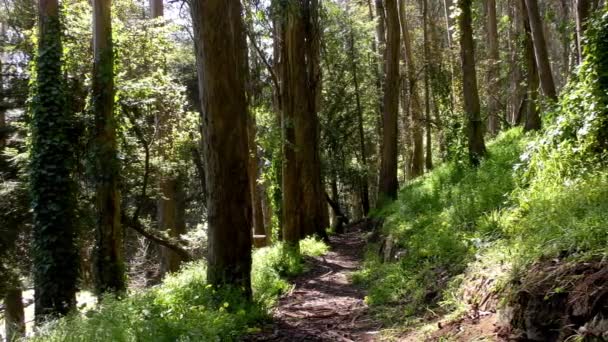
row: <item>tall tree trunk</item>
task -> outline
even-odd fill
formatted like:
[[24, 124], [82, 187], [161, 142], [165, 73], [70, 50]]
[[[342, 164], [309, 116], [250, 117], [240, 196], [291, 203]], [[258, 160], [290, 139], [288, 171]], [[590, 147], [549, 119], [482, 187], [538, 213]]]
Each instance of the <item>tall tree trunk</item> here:
[[386, 82], [384, 92], [383, 135], [382, 156], [379, 190], [379, 205], [382, 200], [397, 198], [398, 183], [397, 176], [397, 147], [398, 125], [399, 77], [399, 45], [400, 40], [399, 23], [399, 16], [396, 0], [385, 0], [387, 23], [387, 42], [385, 58], [386, 68]]
[[579, 62], [583, 62], [583, 46], [582, 41], [586, 27], [586, 21], [588, 20], [591, 8], [592, 2], [591, 0], [574, 0], [576, 4], [576, 28], [577, 46], [578, 58]]
[[264, 215], [262, 207], [262, 196], [258, 182], [259, 170], [259, 159], [256, 140], [256, 134], [257, 134], [255, 113], [249, 112], [247, 126], [248, 130], [248, 139], [249, 163], [248, 168], [250, 180], [250, 188], [252, 207], [252, 220], [254, 239], [254, 245], [257, 247], [265, 247], [268, 240], [264, 222]]
[[487, 14], [488, 49], [489, 55], [488, 66], [488, 85], [487, 89], [488, 107], [488, 132], [492, 135], [496, 135], [500, 128], [500, 121], [499, 117], [502, 112], [499, 99], [499, 89], [498, 85], [500, 74], [499, 62], [500, 62], [497, 26], [496, 4], [496, 0], [486, 0]]
[[[377, 155], [380, 155], [382, 148], [382, 126], [383, 104], [382, 98], [383, 94], [384, 72], [384, 51], [385, 39], [384, 16], [384, 7], [381, 0], [378, 0], [383, 13], [377, 13], [375, 18], [373, 8], [378, 12], [378, 3], [374, 0], [374, 6], [372, 6], [372, 0], [367, 0], [368, 6], [368, 14], [370, 22], [376, 22], [376, 31], [375, 38], [371, 42], [372, 56], [371, 61], [375, 76], [376, 96], [376, 130], [377, 136], [376, 145]], [[373, 180], [372, 184], [374, 189], [378, 189], [379, 173], [381, 166], [381, 158], [375, 158], [376, 167], [374, 168], [375, 172], [371, 176]], [[370, 208], [376, 201], [377, 191], [370, 194]], [[378, 17], [382, 14], [382, 20]]]
[[150, 14], [152, 18], [156, 18], [163, 17], [164, 15], [164, 11], [163, 0], [149, 0], [150, 10]]
[[431, 112], [430, 101], [431, 97], [430, 90], [430, 62], [431, 58], [429, 37], [428, 18], [428, 0], [423, 0], [422, 6], [423, 28], [423, 38], [425, 66], [424, 68], [425, 82], [425, 130], [426, 136], [425, 149], [426, 147], [425, 156], [425, 168], [430, 171], [433, 167], [432, 154], [432, 142], [431, 119]]
[[417, 75], [418, 70], [413, 55], [411, 44], [410, 34], [405, 11], [405, 0], [399, 0], [398, 8], [401, 25], [402, 37], [404, 46], [410, 102], [412, 146], [413, 148], [409, 175], [412, 178], [418, 177], [424, 173], [424, 161], [423, 126], [422, 118], [423, 114], [418, 84]]
[[122, 292], [126, 290], [123, 242], [123, 232], [120, 217], [119, 164], [117, 153], [116, 122], [113, 109], [114, 105], [113, 45], [112, 40], [111, 13], [111, 0], [93, 0], [93, 42], [94, 60], [93, 83], [93, 108], [95, 115], [95, 126], [96, 176], [97, 237], [96, 266], [96, 285], [98, 293], [111, 292]]
[[527, 76], [527, 94], [524, 99], [525, 103], [523, 108], [524, 112], [524, 128], [526, 131], [535, 130], [539, 130], [541, 127], [541, 122], [538, 110], [537, 109], [537, 103], [539, 87], [539, 77], [536, 64], [531, 29], [526, 7], [525, 0], [521, 0], [523, 12], [524, 39], [524, 53]]
[[66, 110], [66, 97], [61, 68], [62, 55], [61, 30], [57, 0], [39, 0], [39, 34], [37, 59], [36, 101], [33, 107], [32, 128], [31, 174], [30, 183], [32, 197], [33, 219], [33, 266], [35, 297], [35, 318], [37, 324], [43, 323], [48, 316], [66, 315], [75, 306], [79, 263], [77, 250], [75, 246], [76, 236], [74, 208], [75, 199], [71, 177], [73, 169], [73, 151], [71, 143], [68, 139], [73, 121], [72, 114]]
[[[2, 61], [0, 58], [0, 153], [6, 145], [7, 139], [7, 132], [5, 131], [6, 127], [6, 118], [5, 113], [6, 113], [4, 100], [4, 94], [1, 90], [3, 86], [3, 68]], [[2, 32], [0, 32], [0, 36], [3, 36]]]
[[[163, 170], [161, 172], [159, 184], [159, 197], [157, 201], [158, 221], [158, 227], [160, 231], [167, 231], [169, 236], [176, 238], [186, 233], [186, 229], [183, 214], [179, 209], [186, 203], [178, 203], [178, 200], [184, 198], [184, 189], [183, 185], [179, 179], [179, 176]], [[161, 112], [158, 115], [158, 126], [160, 127], [157, 140], [160, 142], [160, 158], [169, 163], [167, 150], [171, 149], [173, 143], [171, 119], [167, 113]], [[178, 254], [166, 247], [161, 247], [160, 252], [161, 256], [160, 271], [161, 277], [170, 272], [177, 272], [183, 262], [183, 258]], [[164, 9], [163, 0], [150, 0], [150, 7], [151, 17], [155, 19], [163, 17]], [[179, 169], [174, 171], [179, 174]]]
[[557, 100], [557, 97], [549, 59], [543, 26], [537, 0], [525, 0], [529, 20], [531, 29], [535, 54], [538, 71], [541, 85], [544, 95], [553, 100]]
[[24, 308], [22, 295], [22, 291], [20, 287], [16, 287], [7, 290], [4, 297], [4, 302], [5, 306], [4, 315], [5, 333], [7, 342], [16, 341], [25, 336], [26, 329]]
[[241, 15], [242, 8], [239, 0], [193, 0], [191, 5], [197, 63], [199, 88], [202, 107], [202, 131], [204, 138], [204, 154], [207, 168], [206, 172], [208, 225], [207, 281], [211, 284], [228, 284], [243, 287], [247, 294], [251, 295], [251, 212], [250, 189], [248, 173], [247, 122], [247, 103], [245, 89], [245, 52], [246, 46], [244, 26]]
[[458, 4], [461, 12], [458, 21], [460, 28], [460, 38], [463, 80], [464, 110], [467, 116], [468, 146], [469, 156], [470, 160], [473, 165], [478, 165], [480, 161], [485, 155], [486, 151], [483, 133], [483, 126], [480, 113], [480, 103], [478, 91], [474, 53], [474, 45], [472, 27], [472, 17], [471, 8], [472, 0], [458, 0]]
[[350, 37], [350, 43], [351, 65], [355, 90], [355, 95], [358, 125], [359, 142], [360, 152], [359, 156], [364, 172], [360, 180], [360, 190], [361, 204], [364, 217], [369, 213], [370, 207], [369, 195], [368, 172], [368, 167], [366, 147], [364, 131], [363, 110], [361, 105], [357, 63], [358, 59], [355, 44], [355, 36], [351, 28]]
[[283, 189], [284, 223], [284, 240], [293, 245], [305, 236], [316, 234], [326, 238], [325, 230], [329, 223], [327, 207], [323, 200], [324, 196], [320, 165], [317, 110], [319, 105], [321, 80], [319, 61], [319, 44], [320, 34], [318, 19], [318, 2], [314, 0], [302, 2], [292, 0], [287, 2], [283, 8], [284, 13], [283, 30], [283, 72], [282, 79], [284, 83], [283, 102], [283, 116], [282, 120], [285, 132], [284, 149]]

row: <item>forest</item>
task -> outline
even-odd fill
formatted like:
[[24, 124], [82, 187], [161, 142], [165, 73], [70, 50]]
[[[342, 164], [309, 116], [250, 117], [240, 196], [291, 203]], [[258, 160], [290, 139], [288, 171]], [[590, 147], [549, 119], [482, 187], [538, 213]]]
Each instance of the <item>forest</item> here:
[[0, 0], [0, 342], [206, 341], [608, 341], [608, 1], [601, 0]]

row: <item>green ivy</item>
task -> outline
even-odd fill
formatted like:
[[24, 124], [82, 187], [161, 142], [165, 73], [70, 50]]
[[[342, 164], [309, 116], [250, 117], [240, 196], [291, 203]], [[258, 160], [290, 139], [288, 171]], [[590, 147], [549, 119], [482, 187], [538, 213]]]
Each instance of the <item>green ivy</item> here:
[[46, 315], [66, 314], [74, 305], [78, 271], [78, 253], [75, 245], [74, 194], [74, 185], [71, 178], [74, 164], [72, 143], [76, 138], [72, 129], [73, 119], [71, 112], [66, 109], [66, 95], [62, 73], [62, 64], [61, 25], [57, 16], [42, 18], [38, 49], [36, 60], [36, 82], [32, 88], [35, 93], [32, 104], [32, 119], [31, 124], [32, 136], [30, 172], [30, 182], [34, 224], [33, 239], [34, 278], [36, 294], [36, 308], [37, 320]]

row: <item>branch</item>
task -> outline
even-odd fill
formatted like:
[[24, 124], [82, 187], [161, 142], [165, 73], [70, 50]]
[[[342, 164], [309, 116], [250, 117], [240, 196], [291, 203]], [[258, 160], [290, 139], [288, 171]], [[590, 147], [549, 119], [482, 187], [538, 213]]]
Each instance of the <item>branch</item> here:
[[123, 209], [121, 212], [122, 222], [127, 226], [139, 233], [143, 236], [152, 241], [158, 244], [171, 250], [182, 257], [184, 261], [190, 261], [193, 259], [191, 255], [187, 250], [182, 247], [181, 243], [174, 239], [173, 239], [158, 235], [157, 232], [152, 231], [148, 229], [138, 220], [136, 220], [128, 215]]
[[280, 89], [278, 79], [272, 67], [268, 61], [265, 55], [257, 45], [255, 41], [255, 38], [251, 32], [247, 32], [247, 33], [252, 44], [260, 58], [266, 67], [270, 75], [277, 92], [280, 92]]

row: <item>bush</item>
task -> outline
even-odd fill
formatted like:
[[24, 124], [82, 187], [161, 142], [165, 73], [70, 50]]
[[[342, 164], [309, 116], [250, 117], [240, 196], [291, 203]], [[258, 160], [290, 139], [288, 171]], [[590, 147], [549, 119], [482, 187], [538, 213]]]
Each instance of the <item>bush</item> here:
[[457, 160], [446, 164], [402, 188], [398, 200], [375, 214], [386, 217], [382, 233], [394, 239], [403, 256], [398, 262], [382, 264], [374, 251], [369, 253], [363, 270], [357, 273], [354, 279], [369, 285], [368, 303], [379, 306], [391, 304], [401, 304], [401, 314], [411, 314], [439, 300], [442, 289], [447, 285], [451, 276], [461, 273], [479, 248], [489, 241], [497, 239], [504, 234], [497, 225], [497, 210], [511, 205], [508, 195], [516, 186], [512, 170], [524, 147], [527, 139], [519, 128], [502, 133], [494, 142], [489, 144], [489, 156], [477, 169]]
[[[96, 309], [83, 314], [75, 313], [68, 317], [46, 324], [34, 341], [48, 342], [59, 341], [63, 342], [148, 341], [224, 341], [236, 340], [246, 332], [257, 330], [256, 326], [268, 319], [268, 309], [290, 286], [284, 277], [296, 275], [304, 270], [301, 257], [286, 253], [282, 243], [272, 246], [256, 250], [253, 255], [252, 282], [254, 301], [245, 300], [242, 289], [227, 287], [215, 287], [205, 283], [206, 266], [201, 261], [188, 264], [178, 273], [167, 276], [161, 285], [132, 295], [122, 300], [118, 300], [113, 297], [105, 297]], [[328, 246], [316, 239], [310, 238], [301, 241], [301, 255], [310, 256], [318, 256], [327, 252]]]

